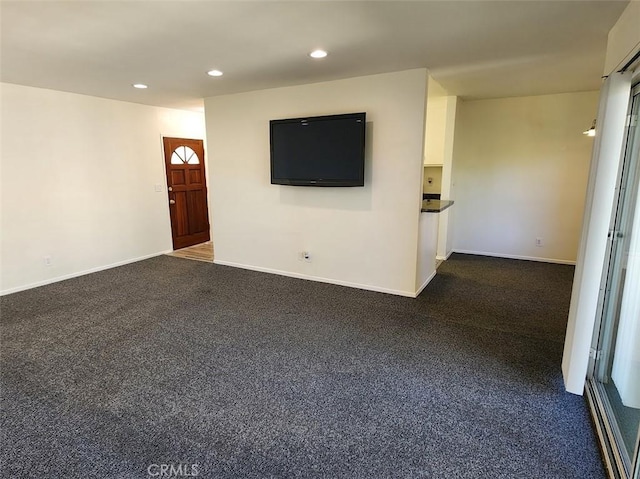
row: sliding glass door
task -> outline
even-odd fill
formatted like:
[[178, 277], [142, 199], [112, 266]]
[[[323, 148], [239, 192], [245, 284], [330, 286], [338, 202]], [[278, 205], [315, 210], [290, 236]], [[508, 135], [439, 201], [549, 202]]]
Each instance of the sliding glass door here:
[[602, 439], [608, 452], [607, 462], [610, 469], [621, 478], [639, 478], [638, 463], [638, 453], [640, 441], [640, 187], [640, 128], [637, 120], [640, 109], [640, 85], [636, 85], [632, 92], [630, 114], [628, 118], [627, 135], [624, 158], [619, 176], [617, 203], [613, 213], [608, 245], [609, 261], [602, 293], [600, 326], [595, 335], [588, 392], [603, 424]]

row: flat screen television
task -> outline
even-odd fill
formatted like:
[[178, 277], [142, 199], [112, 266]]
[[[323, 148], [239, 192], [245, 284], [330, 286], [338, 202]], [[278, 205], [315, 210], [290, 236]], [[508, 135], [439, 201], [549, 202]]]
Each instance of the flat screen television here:
[[364, 186], [366, 112], [357, 113], [275, 120], [270, 120], [270, 140], [271, 184], [302, 186]]

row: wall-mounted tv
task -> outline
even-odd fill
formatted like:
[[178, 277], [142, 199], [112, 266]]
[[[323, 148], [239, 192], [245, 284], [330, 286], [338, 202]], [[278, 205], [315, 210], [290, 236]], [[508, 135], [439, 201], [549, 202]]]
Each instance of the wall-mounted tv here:
[[366, 112], [356, 113], [288, 119], [270, 120], [271, 184], [301, 186], [364, 186]]

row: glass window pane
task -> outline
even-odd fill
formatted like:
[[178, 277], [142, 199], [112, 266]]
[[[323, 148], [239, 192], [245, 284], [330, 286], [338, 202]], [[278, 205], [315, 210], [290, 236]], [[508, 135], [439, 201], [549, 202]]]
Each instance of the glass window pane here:
[[184, 147], [185, 149], [185, 154], [186, 162], [189, 164], [200, 164], [199, 159], [195, 151], [188, 147]]
[[183, 164], [185, 163], [184, 159], [185, 157], [184, 150], [185, 146], [179, 146], [179, 147], [175, 149], [171, 157], [171, 164]]
[[189, 147], [185, 146], [178, 146], [174, 151], [171, 157], [171, 164], [200, 164], [199, 158], [195, 151]]

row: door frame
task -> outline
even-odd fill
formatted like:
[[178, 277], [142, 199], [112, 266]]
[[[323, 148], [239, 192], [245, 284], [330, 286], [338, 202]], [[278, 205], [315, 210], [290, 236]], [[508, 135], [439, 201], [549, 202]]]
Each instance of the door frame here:
[[[611, 287], [615, 280], [614, 258], [620, 246], [616, 229], [618, 218], [623, 207], [621, 197], [625, 191], [623, 182], [627, 181], [630, 166], [628, 156], [628, 150], [631, 146], [630, 133], [630, 124], [626, 124], [622, 155], [619, 163], [616, 184], [616, 196], [611, 214], [608, 239], [593, 334], [585, 390], [587, 400], [601, 445], [606, 468], [611, 477], [640, 479], [640, 427], [638, 431], [635, 449], [630, 457], [626, 458], [626, 451], [623, 455], [624, 442], [620, 431], [616, 423], [615, 415], [604, 387], [599, 381], [612, 359], [611, 351], [603, 350], [603, 343], [606, 342], [609, 349], [614, 345], [617, 325], [608, 323], [611, 309], [611, 295], [616, 289]], [[640, 95], [640, 77], [635, 77], [630, 92], [627, 118], [631, 119], [632, 109], [635, 97]], [[640, 169], [640, 163], [634, 166]], [[640, 195], [640, 190], [635, 194]]]

